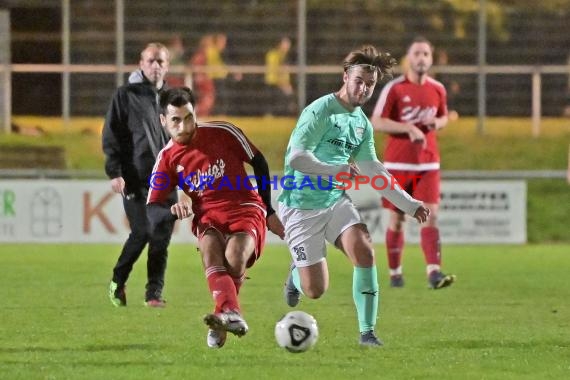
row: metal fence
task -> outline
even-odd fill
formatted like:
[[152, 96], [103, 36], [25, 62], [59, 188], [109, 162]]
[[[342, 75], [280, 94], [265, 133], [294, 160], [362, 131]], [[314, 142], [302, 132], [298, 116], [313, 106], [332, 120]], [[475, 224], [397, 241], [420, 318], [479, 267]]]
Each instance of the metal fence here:
[[348, 51], [364, 43], [371, 43], [401, 58], [412, 36], [424, 34], [436, 45], [435, 75], [447, 84], [451, 104], [463, 115], [478, 115], [480, 131], [484, 129], [484, 116], [532, 116], [533, 134], [539, 135], [541, 116], [560, 116], [568, 105], [570, 65], [570, 36], [565, 30], [570, 21], [570, 1], [545, 1], [541, 3], [502, 1], [403, 0], [398, 2], [379, 0], [278, 0], [244, 1], [216, 0], [192, 1], [110, 0], [104, 1], [80, 0], [4, 1], [11, 15], [12, 64], [1, 64], [2, 74], [13, 79], [3, 86], [11, 86], [11, 109], [14, 114], [30, 113], [29, 104], [40, 104], [38, 112], [47, 115], [61, 115], [66, 121], [73, 115], [103, 115], [114, 88], [123, 82], [129, 71], [135, 69], [139, 51], [147, 42], [157, 40], [169, 44], [176, 36], [182, 40], [184, 50], [171, 69], [171, 78], [189, 78], [192, 72], [209, 69], [187, 65], [204, 34], [223, 33], [228, 36], [228, 44], [224, 57], [231, 73], [242, 74], [242, 81], [227, 80], [227, 113], [238, 115], [261, 115], [266, 113], [267, 100], [264, 80], [264, 53], [284, 35], [291, 37], [293, 45], [287, 68], [292, 74], [298, 107], [339, 86], [340, 62]]

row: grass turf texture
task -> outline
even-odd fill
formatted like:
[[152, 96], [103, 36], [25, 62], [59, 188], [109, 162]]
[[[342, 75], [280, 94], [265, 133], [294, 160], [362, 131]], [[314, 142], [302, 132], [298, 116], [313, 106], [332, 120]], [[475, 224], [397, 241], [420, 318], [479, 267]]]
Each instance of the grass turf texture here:
[[313, 350], [302, 354], [290, 354], [276, 345], [273, 335], [274, 323], [289, 309], [282, 299], [282, 284], [288, 268], [289, 255], [283, 246], [268, 246], [261, 260], [251, 271], [242, 291], [242, 305], [251, 331], [241, 339], [231, 336], [222, 350], [210, 350], [205, 345], [206, 329], [200, 318], [213, 307], [194, 245], [174, 245], [171, 249], [165, 294], [169, 302], [166, 309], [148, 309], [143, 306], [145, 259], [136, 264], [128, 285], [129, 306], [115, 309], [107, 299], [107, 283], [119, 250], [118, 245], [0, 245], [0, 257], [4, 270], [1, 279], [4, 306], [0, 318], [0, 379], [147, 379], [345, 379], [370, 378], [393, 379], [554, 379], [567, 378], [570, 372], [570, 312], [567, 269], [570, 265], [569, 245], [487, 246], [444, 246], [445, 267], [458, 275], [458, 283], [449, 289], [429, 291], [425, 280], [423, 259], [417, 246], [407, 246], [404, 261], [407, 282], [405, 289], [389, 289], [387, 282], [384, 248], [377, 246], [381, 279], [381, 314], [377, 330], [386, 344], [382, 349], [363, 349], [357, 345], [357, 327], [351, 292], [351, 267], [339, 252], [329, 248], [331, 287], [321, 300], [302, 300], [298, 308], [314, 315], [319, 323], [320, 338]]

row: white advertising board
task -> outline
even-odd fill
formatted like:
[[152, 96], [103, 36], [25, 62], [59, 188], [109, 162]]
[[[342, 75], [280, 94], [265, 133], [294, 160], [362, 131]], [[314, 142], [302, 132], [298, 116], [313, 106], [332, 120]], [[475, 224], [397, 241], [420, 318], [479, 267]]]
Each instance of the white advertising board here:
[[[128, 235], [129, 231], [122, 205], [122, 198], [110, 190], [108, 181], [34, 180], [0, 180], [0, 242], [35, 242], [122, 243]], [[526, 183], [522, 181], [482, 181], [443, 181], [442, 186], [442, 200], [439, 221], [441, 237], [444, 243], [526, 243]], [[368, 186], [357, 191], [349, 189], [349, 194], [359, 209], [372, 234], [375, 243], [384, 242], [387, 217], [380, 205], [378, 193]], [[197, 242], [190, 230], [189, 219], [177, 223], [172, 242]], [[418, 242], [419, 226], [413, 219], [407, 223], [407, 237], [410, 242]], [[268, 243], [282, 242], [272, 234], [268, 233]], [[273, 191], [273, 197], [277, 197], [277, 191]]]

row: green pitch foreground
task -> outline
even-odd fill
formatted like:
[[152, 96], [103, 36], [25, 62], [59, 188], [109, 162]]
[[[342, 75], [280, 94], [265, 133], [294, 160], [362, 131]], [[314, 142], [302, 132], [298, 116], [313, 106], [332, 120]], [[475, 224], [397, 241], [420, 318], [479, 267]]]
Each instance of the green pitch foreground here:
[[458, 282], [450, 288], [437, 291], [428, 290], [423, 271], [423, 260], [417, 246], [407, 246], [405, 260], [406, 288], [389, 289], [383, 247], [378, 246], [382, 301], [378, 332], [386, 345], [378, 350], [358, 347], [358, 334], [351, 292], [351, 270], [345, 258], [334, 249], [329, 250], [331, 286], [321, 301], [302, 300], [298, 308], [314, 315], [319, 324], [320, 338], [313, 350], [300, 354], [290, 354], [276, 345], [273, 335], [274, 323], [289, 310], [282, 298], [282, 284], [286, 276], [289, 258], [284, 247], [267, 247], [263, 257], [251, 271], [242, 291], [242, 306], [251, 331], [241, 339], [231, 336], [222, 350], [207, 349], [206, 328], [200, 319], [213, 308], [199, 260], [194, 246], [175, 245], [171, 249], [165, 293], [169, 305], [164, 310], [143, 307], [145, 260], [138, 262], [128, 284], [128, 308], [114, 308], [107, 298], [107, 285], [119, 248], [115, 245], [0, 245], [2, 308], [0, 315], [0, 379], [19, 379], [303, 379], [570, 379], [570, 246], [445, 246], [445, 269], [458, 275]]

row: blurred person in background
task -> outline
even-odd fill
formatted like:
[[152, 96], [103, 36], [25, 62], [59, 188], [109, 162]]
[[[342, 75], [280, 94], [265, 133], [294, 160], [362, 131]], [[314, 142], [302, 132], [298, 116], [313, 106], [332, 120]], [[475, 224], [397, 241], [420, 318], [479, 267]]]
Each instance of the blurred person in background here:
[[215, 86], [214, 81], [209, 74], [205, 71], [208, 62], [207, 57], [207, 52], [214, 43], [214, 36], [210, 34], [206, 34], [200, 39], [198, 47], [190, 59], [189, 63], [192, 71], [192, 87], [196, 97], [196, 105], [195, 109], [197, 116], [201, 118], [210, 116], [213, 110], [216, 96], [215, 91]]
[[[221, 348], [226, 340], [227, 332], [240, 336], [247, 334], [248, 326], [242, 315], [239, 300], [239, 291], [245, 279], [245, 272], [260, 258], [265, 241], [266, 227], [282, 239], [284, 234], [283, 227], [271, 205], [271, 186], [260, 186], [270, 175], [268, 165], [263, 155], [248, 139], [238, 127], [226, 122], [197, 122], [194, 107], [195, 102], [193, 93], [187, 88], [172, 88], [160, 95], [161, 122], [172, 138], [168, 144], [159, 154], [154, 172], [162, 174], [155, 186], [151, 183], [147, 206], [152, 225], [189, 217], [193, 213], [192, 230], [197, 239], [207, 282], [215, 304], [214, 312], [205, 316], [203, 321], [208, 325], [207, 344], [210, 348]], [[178, 184], [191, 200], [191, 206], [184, 200], [172, 205], [168, 202], [170, 192], [175, 190]], [[244, 162], [252, 166], [258, 184], [257, 191], [252, 187], [244, 167]]]
[[[326, 241], [332, 244], [344, 253], [353, 267], [352, 294], [357, 313], [360, 345], [374, 347], [384, 345], [375, 332], [379, 300], [379, 290], [374, 249], [368, 229], [338, 178], [340, 174], [348, 179], [361, 173], [369, 179], [379, 176], [387, 180], [391, 177], [378, 160], [375, 152], [372, 126], [361, 107], [371, 98], [378, 80], [391, 71], [395, 61], [389, 54], [378, 52], [373, 46], [367, 45], [348, 54], [343, 63], [343, 86], [336, 92], [320, 97], [303, 110], [289, 141], [285, 158], [285, 177], [293, 178], [297, 186], [284, 187], [279, 197], [279, 215], [285, 226], [287, 244], [293, 261], [284, 288], [285, 302], [293, 308], [300, 302], [301, 293], [312, 299], [320, 298], [329, 287]], [[390, 199], [408, 214], [415, 217], [420, 223], [426, 220], [429, 210], [397, 186], [387, 186], [379, 192]], [[306, 177], [315, 185], [309, 187]]]
[[[446, 89], [441, 83], [430, 77], [428, 73], [433, 61], [433, 46], [428, 40], [417, 36], [409, 46], [407, 52], [408, 70], [402, 75], [387, 83], [381, 92], [371, 118], [374, 129], [388, 134], [383, 157], [385, 167], [396, 178], [409, 179], [400, 185], [415, 198], [422, 201], [430, 210], [430, 216], [421, 229], [421, 245], [427, 266], [426, 271], [429, 288], [440, 289], [451, 285], [455, 280], [455, 275], [445, 275], [441, 270], [441, 255], [440, 236], [437, 221], [440, 198], [440, 156], [436, 137], [438, 131], [446, 126], [448, 119]], [[402, 260], [404, 240], [405, 215], [392, 203], [384, 197], [382, 201], [385, 208], [390, 209], [390, 217], [386, 234], [386, 243], [391, 287], [404, 287]]]
[[[174, 34], [168, 43], [167, 46], [170, 56], [170, 61], [169, 63], [171, 68], [176, 66], [183, 67], [185, 64], [185, 52], [184, 43], [182, 38], [180, 34]], [[168, 80], [169, 86], [176, 87], [185, 85], [185, 73], [181, 72], [174, 73], [170, 72]]]
[[[461, 87], [458, 81], [452, 78], [452, 76], [448, 74], [439, 72], [433, 76], [446, 88], [447, 94], [448, 119], [450, 122], [455, 121], [459, 118], [459, 114], [457, 110], [457, 101], [461, 91]], [[442, 67], [449, 65], [449, 57], [447, 51], [444, 49], [437, 49], [436, 54], [437, 60], [436, 65]]]
[[267, 87], [267, 106], [266, 115], [290, 115], [296, 112], [296, 107], [294, 97], [293, 88], [291, 82], [290, 74], [285, 67], [291, 46], [291, 42], [290, 38], [284, 36], [280, 40], [277, 45], [271, 48], [265, 55], [265, 83]]
[[[102, 136], [102, 146], [105, 157], [105, 173], [111, 179], [110, 184], [113, 191], [122, 195], [124, 208], [131, 231], [123, 247], [113, 271], [113, 275], [109, 287], [109, 296], [113, 306], [127, 306], [126, 284], [134, 264], [148, 243], [147, 278], [145, 304], [150, 307], [165, 307], [165, 302], [162, 297], [167, 259], [167, 251], [174, 225], [174, 221], [168, 221], [151, 230], [145, 206], [149, 187], [149, 178], [153, 170], [155, 159], [168, 140], [168, 135], [160, 124], [158, 98], [166, 85], [164, 78], [169, 68], [169, 51], [162, 43], [149, 43], [140, 54], [139, 69], [130, 75], [128, 84], [121, 86], [116, 90], [106, 115]], [[173, 203], [177, 202], [176, 191], [169, 194], [169, 202]]]
[[[214, 81], [215, 94], [214, 113], [218, 115], [227, 115], [229, 111], [229, 99], [228, 92], [231, 89], [228, 80], [229, 71], [224, 59], [224, 52], [226, 51], [228, 39], [226, 33], [217, 33], [213, 35], [212, 43], [206, 47], [206, 61], [209, 71], [209, 75]], [[242, 77], [241, 73], [234, 73], [231, 78], [235, 81], [241, 81]]]

